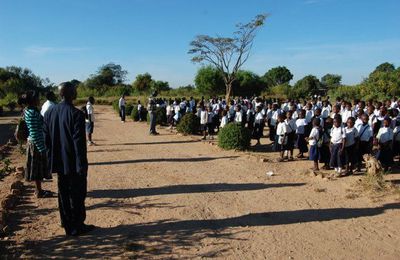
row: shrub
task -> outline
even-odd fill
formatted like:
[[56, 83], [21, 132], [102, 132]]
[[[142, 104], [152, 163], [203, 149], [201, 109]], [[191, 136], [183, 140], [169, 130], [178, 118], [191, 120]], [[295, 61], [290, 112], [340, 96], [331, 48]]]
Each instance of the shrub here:
[[118, 113], [120, 112], [119, 109], [119, 100], [115, 100], [114, 102], [113, 100], [112, 106], [114, 110]]
[[[131, 115], [130, 115], [132, 120], [136, 122], [137, 121], [139, 121], [139, 112], [137, 108], [137, 106], [135, 106], [132, 111]], [[142, 108], [141, 115], [142, 121], [146, 121], [147, 117], [147, 110], [144, 108]]]
[[187, 113], [189, 114], [185, 114], [180, 121], [177, 126], [177, 131], [184, 134], [194, 134], [198, 133], [200, 125], [200, 119], [195, 115], [191, 113]]
[[[161, 125], [166, 125], [167, 122], [166, 109], [165, 107], [157, 107], [156, 110], [156, 124]], [[150, 116], [148, 112], [147, 115], [147, 122], [150, 122]]]
[[130, 103], [127, 103], [125, 107], [125, 112], [126, 116], [130, 116], [131, 115], [134, 108], [134, 105]]
[[250, 147], [251, 137], [251, 131], [246, 128], [240, 125], [234, 123], [230, 123], [220, 130], [219, 134], [218, 135], [218, 146], [224, 149], [228, 150], [232, 149], [239, 150], [245, 150]]

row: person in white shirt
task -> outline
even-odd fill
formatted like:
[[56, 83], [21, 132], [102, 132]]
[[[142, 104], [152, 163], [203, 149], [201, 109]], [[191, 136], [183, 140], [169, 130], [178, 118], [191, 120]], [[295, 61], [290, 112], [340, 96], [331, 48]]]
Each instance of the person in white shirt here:
[[88, 145], [94, 145], [94, 143], [92, 139], [92, 135], [94, 130], [94, 120], [95, 122], [94, 110], [93, 105], [95, 101], [93, 97], [89, 97], [86, 106], [87, 115], [86, 118], [86, 129], [87, 139]]
[[357, 170], [360, 171], [361, 169], [363, 159], [363, 155], [367, 154], [371, 154], [373, 145], [373, 132], [372, 127], [368, 124], [369, 120], [368, 114], [364, 114], [361, 116], [362, 124], [356, 127], [358, 131], [359, 135], [359, 140], [358, 159], [358, 163]]
[[354, 165], [356, 164], [358, 157], [357, 159], [356, 152], [356, 147], [358, 144], [358, 139], [359, 135], [358, 131], [354, 126], [355, 121], [354, 117], [349, 117], [347, 121], [347, 126], [345, 129], [345, 149], [344, 151], [345, 155], [346, 175], [351, 175], [353, 172]]
[[253, 136], [257, 141], [256, 145], [258, 145], [260, 144], [260, 140], [263, 135], [264, 123], [264, 116], [262, 112], [261, 106], [257, 106], [256, 109], [255, 114], [254, 127], [253, 132]]
[[393, 141], [393, 155], [394, 157], [400, 155], [400, 121], [396, 121], [396, 124], [393, 131], [393, 136], [394, 134]]
[[207, 132], [208, 115], [208, 111], [206, 110], [204, 105], [202, 105], [199, 109], [198, 113], [199, 113], [200, 122], [200, 126], [202, 133], [203, 131], [203, 136], [202, 140], [206, 140]]
[[234, 122], [237, 124], [241, 124], [242, 126], [243, 122], [243, 116], [242, 112], [241, 105], [237, 105], [235, 108], [235, 113]]
[[172, 102], [171, 98], [168, 102], [166, 109], [167, 123], [168, 123], [170, 127], [168, 128], [172, 129], [173, 127], [173, 123], [174, 109], [171, 103], [172, 103]]
[[269, 130], [270, 139], [271, 141], [276, 143], [276, 129], [278, 121], [278, 117], [281, 113], [281, 111], [278, 107], [278, 104], [274, 103], [272, 106], [272, 110], [270, 111]]
[[229, 122], [228, 119], [228, 112], [225, 108], [222, 113], [221, 123], [220, 124], [220, 128], [224, 128], [228, 123]]
[[313, 127], [308, 138], [307, 138], [310, 148], [309, 156], [309, 160], [311, 160], [314, 162], [314, 166], [313, 170], [318, 172], [319, 168], [318, 162], [319, 158], [319, 149], [318, 144], [322, 136], [320, 134], [320, 121], [318, 118], [314, 118], [312, 122], [313, 126]]
[[287, 134], [286, 132], [287, 138], [287, 143], [284, 148], [286, 152], [287, 150], [288, 152], [288, 160], [293, 160], [293, 153], [294, 145], [296, 134], [296, 119], [295, 121], [292, 117], [293, 112], [292, 111], [288, 111], [286, 114], [286, 118], [284, 122], [285, 122], [286, 126]]
[[341, 173], [343, 165], [344, 160], [343, 157], [344, 148], [346, 135], [344, 129], [343, 129], [341, 120], [339, 117], [335, 117], [333, 123], [334, 125], [331, 130], [331, 156], [330, 166], [335, 169], [335, 171], [338, 177], [341, 176]]
[[210, 105], [207, 109], [208, 110], [207, 121], [207, 127], [208, 135], [209, 139], [214, 139], [213, 134], [214, 136], [214, 131], [215, 127], [214, 122], [214, 114], [213, 109]]
[[140, 100], [136, 101], [138, 102], [137, 106], [138, 112], [138, 118], [139, 122], [143, 121], [142, 117], [143, 115], [143, 107]]
[[42, 106], [40, 114], [44, 117], [46, 112], [52, 108], [56, 103], [55, 104], [56, 98], [54, 92], [50, 91], [46, 93], [46, 101]]
[[297, 156], [297, 158], [304, 158], [304, 153], [306, 153], [308, 152], [308, 148], [306, 140], [305, 130], [306, 130], [307, 123], [305, 119], [305, 112], [304, 110], [300, 110], [299, 114], [299, 118], [296, 120], [296, 124], [297, 146], [299, 153]]
[[393, 131], [390, 127], [391, 119], [387, 117], [383, 120], [383, 127], [380, 128], [376, 137], [378, 142], [378, 146], [379, 152], [378, 150], [377, 158], [381, 163], [385, 171], [386, 171], [392, 166], [393, 162], [393, 154], [392, 150], [393, 140], [394, 134], [393, 136]]
[[322, 108], [321, 117], [325, 120], [329, 117], [331, 110], [329, 106], [328, 107], [328, 103], [327, 101], [323, 101], [323, 106]]
[[284, 147], [287, 143], [287, 126], [284, 121], [285, 120], [285, 116], [281, 114], [281, 115], [278, 116], [278, 120], [277, 124], [276, 133], [277, 141], [275, 145], [275, 150], [276, 152], [280, 152], [280, 161], [283, 161], [284, 159]]
[[119, 100], [118, 102], [119, 112], [122, 124], [123, 123], [125, 123], [125, 116], [126, 118], [125, 109], [125, 95], [122, 95]]

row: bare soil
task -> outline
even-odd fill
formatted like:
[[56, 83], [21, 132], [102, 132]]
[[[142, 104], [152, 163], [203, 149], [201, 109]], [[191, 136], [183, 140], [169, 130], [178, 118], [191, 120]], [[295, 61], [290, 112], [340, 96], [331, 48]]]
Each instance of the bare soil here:
[[[17, 208], [13, 215], [12, 231], [8, 237], [2, 239], [11, 242], [8, 253], [11, 258], [89, 258], [188, 259], [209, 258], [232, 259], [400, 259], [400, 202], [398, 194], [387, 194], [378, 198], [353, 190], [361, 176], [329, 180], [321, 177], [311, 177], [308, 170], [313, 164], [308, 161], [297, 161], [281, 163], [271, 162], [278, 154], [269, 152], [242, 152], [224, 151], [209, 143], [199, 141], [200, 137], [181, 136], [160, 128], [160, 136], [148, 136], [148, 124], [128, 122], [122, 125], [117, 115], [110, 107], [97, 106], [94, 139], [97, 145], [88, 148], [89, 166], [87, 209], [87, 223], [101, 227], [87, 235], [77, 238], [65, 238], [59, 219], [56, 198], [34, 199], [31, 188], [27, 190], [23, 202]], [[53, 181], [44, 183], [44, 188], [56, 191], [56, 176]], [[398, 184], [400, 175], [393, 174], [387, 178]], [[267, 140], [263, 139], [262, 151], [268, 151]], [[271, 178], [265, 174], [269, 171], [275, 172]], [[259, 158], [267, 158], [267, 162], [262, 162]]]

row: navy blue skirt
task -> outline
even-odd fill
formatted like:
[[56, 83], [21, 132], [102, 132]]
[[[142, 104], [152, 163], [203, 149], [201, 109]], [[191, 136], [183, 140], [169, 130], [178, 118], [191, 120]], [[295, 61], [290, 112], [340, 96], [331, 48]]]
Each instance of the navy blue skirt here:
[[86, 122], [86, 133], [88, 134], [92, 134], [94, 129], [94, 123], [92, 122]]
[[343, 167], [344, 161], [343, 155], [341, 152], [342, 144], [333, 144], [331, 148], [331, 154], [330, 165], [332, 168]]
[[311, 145], [310, 148], [309, 156], [309, 160], [316, 161], [318, 161], [319, 157], [319, 149], [317, 145]]
[[387, 167], [392, 165], [393, 163], [393, 153], [391, 148], [387, 147], [383, 148], [381, 148], [378, 152], [376, 156], [376, 158], [380, 161], [382, 165]]
[[296, 141], [297, 149], [298, 147], [300, 153], [304, 153], [308, 152], [308, 148], [307, 143], [305, 139], [305, 135], [303, 134], [298, 134], [297, 137], [297, 143]]

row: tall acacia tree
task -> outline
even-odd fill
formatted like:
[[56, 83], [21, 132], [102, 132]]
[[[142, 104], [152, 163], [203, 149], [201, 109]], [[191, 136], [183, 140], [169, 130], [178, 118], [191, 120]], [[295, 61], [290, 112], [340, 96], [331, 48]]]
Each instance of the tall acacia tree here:
[[237, 73], [242, 66], [249, 58], [255, 37], [259, 28], [264, 25], [267, 15], [261, 14], [256, 16], [253, 20], [246, 24], [239, 23], [233, 37], [213, 37], [206, 35], [198, 35], [190, 44], [191, 48], [188, 53], [193, 55], [192, 62], [199, 63], [210, 63], [222, 72], [226, 90], [226, 100], [229, 102], [232, 92], [233, 83], [236, 79]]

